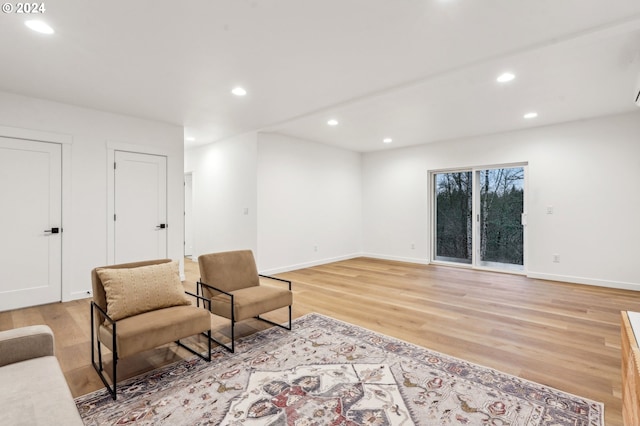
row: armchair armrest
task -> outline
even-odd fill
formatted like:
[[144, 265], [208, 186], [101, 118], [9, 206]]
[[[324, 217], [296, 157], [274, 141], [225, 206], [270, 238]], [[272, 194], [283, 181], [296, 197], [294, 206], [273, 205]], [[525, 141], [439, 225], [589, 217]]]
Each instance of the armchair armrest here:
[[[233, 294], [230, 293], [203, 282], [198, 280], [197, 285], [202, 286], [204, 286], [214, 291], [224, 294], [233, 298]], [[204, 300], [210, 300], [208, 299], [204, 298], [206, 299]]]
[[[96, 303], [92, 301], [91, 303], [92, 313], [91, 311], [92, 317], [93, 320], [93, 310], [94, 308], [98, 309], [98, 310], [105, 319], [104, 323], [108, 322], [111, 324], [115, 325], [116, 321], [111, 318], [104, 309], [103, 309]], [[93, 326], [93, 321], [92, 323], [92, 328]]]
[[50, 356], [55, 355], [54, 342], [54, 336], [52, 331], [47, 325], [34, 325], [0, 332], [0, 366], [6, 365], [39, 357]]
[[[216, 291], [229, 297], [230, 299], [230, 317], [233, 323], [235, 320], [235, 308], [234, 310], [235, 304], [235, 298], [234, 294], [225, 291], [205, 283], [201, 281], [197, 281], [197, 288], [199, 293], [201, 286], [206, 287], [214, 291]], [[209, 311], [213, 310], [212, 309], [212, 299], [203, 298], [209, 302]]]
[[259, 274], [259, 277], [267, 278], [269, 279], [278, 281], [283, 282], [288, 284], [288, 290], [291, 291], [292, 282], [289, 280], [284, 279], [270, 276]]
[[[203, 302], [203, 306], [205, 306], [205, 309], [209, 310], [210, 312], [211, 308], [211, 300], [206, 298], [206, 297], [187, 291], [185, 291], [185, 294], [196, 298], [198, 308], [201, 299]], [[208, 308], [207, 309], [206, 304], [208, 304]]]

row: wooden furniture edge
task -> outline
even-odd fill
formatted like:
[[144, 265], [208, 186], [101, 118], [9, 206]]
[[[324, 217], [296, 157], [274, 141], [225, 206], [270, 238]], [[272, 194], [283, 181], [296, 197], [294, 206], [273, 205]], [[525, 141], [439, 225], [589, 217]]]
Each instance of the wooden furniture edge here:
[[621, 311], [621, 361], [622, 383], [622, 414], [624, 425], [634, 426], [640, 424], [640, 349], [632, 327], [627, 311]]

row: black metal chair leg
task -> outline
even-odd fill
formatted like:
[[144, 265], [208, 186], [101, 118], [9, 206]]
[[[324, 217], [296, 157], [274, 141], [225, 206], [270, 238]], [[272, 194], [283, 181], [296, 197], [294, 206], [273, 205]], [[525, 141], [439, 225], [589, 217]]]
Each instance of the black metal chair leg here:
[[235, 322], [232, 318], [231, 329], [231, 352], [234, 353], [235, 349]]
[[101, 346], [100, 342], [97, 342], [98, 352], [98, 356], [100, 368], [100, 372], [101, 371], [103, 370], [103, 366], [102, 355]]
[[[114, 329], [113, 345], [114, 349], [113, 356], [113, 386], [110, 385], [105, 376], [103, 370], [104, 370], [101, 347], [101, 343], [95, 331], [94, 310], [94, 305], [92, 302], [91, 307], [91, 343], [92, 347], [91, 354], [91, 361], [94, 368], [105, 386], [114, 400], [116, 400], [117, 395], [116, 387], [117, 379], [116, 375], [117, 357], [115, 342], [115, 324]], [[97, 347], [99, 365], [95, 363], [95, 349]]]
[[288, 330], [292, 330], [292, 307], [290, 306], [288, 307], [289, 313], [288, 326], [283, 326], [283, 325], [261, 317], [259, 315], [255, 317], [257, 319], [275, 326]]
[[223, 347], [227, 350], [232, 353], [234, 353], [235, 348], [234, 335], [234, 323], [232, 323], [231, 326], [231, 345], [228, 345], [210, 335], [209, 336], [210, 341], [212, 341], [217, 344]]
[[209, 363], [211, 360], [211, 330], [209, 330], [205, 335], [207, 336], [208, 344], [208, 351], [207, 356], [204, 356], [200, 353], [194, 349], [185, 345], [179, 340], [175, 341], [176, 344], [181, 347], [198, 356]]

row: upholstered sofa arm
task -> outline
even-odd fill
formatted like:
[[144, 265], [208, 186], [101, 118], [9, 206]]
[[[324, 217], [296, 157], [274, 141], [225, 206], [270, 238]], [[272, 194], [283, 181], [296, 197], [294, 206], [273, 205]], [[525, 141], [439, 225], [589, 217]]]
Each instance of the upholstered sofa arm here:
[[54, 336], [52, 331], [47, 325], [34, 325], [0, 332], [0, 367], [6, 365], [34, 358], [54, 355]]

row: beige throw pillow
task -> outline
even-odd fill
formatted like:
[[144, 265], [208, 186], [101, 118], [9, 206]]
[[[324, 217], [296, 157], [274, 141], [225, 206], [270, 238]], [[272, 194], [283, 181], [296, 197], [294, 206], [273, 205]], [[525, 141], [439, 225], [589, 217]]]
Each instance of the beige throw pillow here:
[[106, 268], [101, 268], [96, 271], [105, 289], [107, 305], [107, 313], [114, 321], [146, 312], [173, 306], [189, 305], [190, 301], [185, 294], [180, 278], [178, 262], [174, 262], [131, 268], [112, 269]]

